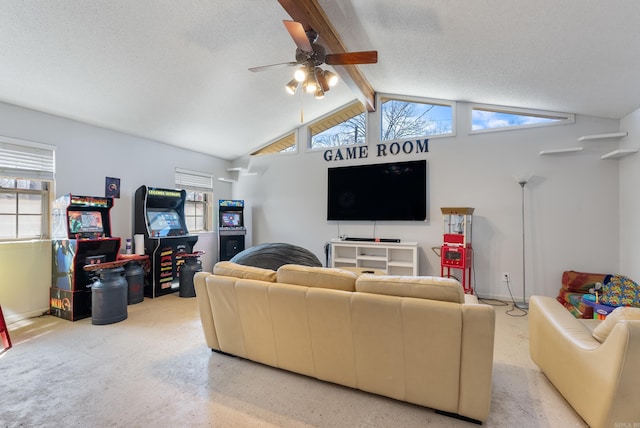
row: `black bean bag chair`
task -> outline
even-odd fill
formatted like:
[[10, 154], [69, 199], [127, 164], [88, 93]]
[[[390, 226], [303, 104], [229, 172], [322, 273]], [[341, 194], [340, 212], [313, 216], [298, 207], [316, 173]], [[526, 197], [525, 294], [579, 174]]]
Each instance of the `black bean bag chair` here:
[[281, 266], [285, 264], [296, 264], [310, 266], [321, 267], [322, 263], [313, 253], [301, 247], [284, 243], [265, 243], [244, 250], [235, 255], [230, 261], [238, 264], [276, 270]]

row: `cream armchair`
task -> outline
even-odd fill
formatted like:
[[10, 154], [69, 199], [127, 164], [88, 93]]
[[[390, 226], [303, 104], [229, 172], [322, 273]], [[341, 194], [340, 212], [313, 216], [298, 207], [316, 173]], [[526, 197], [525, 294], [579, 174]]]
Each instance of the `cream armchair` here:
[[534, 296], [530, 298], [529, 327], [530, 355], [532, 359], [551, 382], [574, 409], [592, 428], [624, 426], [640, 426], [640, 320], [621, 320], [601, 327], [612, 327], [607, 337], [595, 334], [601, 339], [602, 343], [594, 338], [594, 332], [601, 332], [600, 324], [608, 321], [577, 319], [552, 297]]

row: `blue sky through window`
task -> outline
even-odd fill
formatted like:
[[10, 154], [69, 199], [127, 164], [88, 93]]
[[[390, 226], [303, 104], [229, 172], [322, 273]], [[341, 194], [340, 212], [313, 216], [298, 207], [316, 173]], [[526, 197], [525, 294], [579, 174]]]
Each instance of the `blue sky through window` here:
[[512, 113], [473, 109], [472, 114], [472, 131], [476, 131], [509, 127], [514, 127], [530, 125], [536, 125], [549, 123], [557, 121], [565, 120], [565, 118], [555, 117], [549, 117]]

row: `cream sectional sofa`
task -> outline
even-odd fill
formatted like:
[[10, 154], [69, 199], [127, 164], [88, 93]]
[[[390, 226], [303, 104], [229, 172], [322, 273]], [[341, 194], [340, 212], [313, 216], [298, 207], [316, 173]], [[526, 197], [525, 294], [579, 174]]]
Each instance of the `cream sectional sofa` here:
[[365, 275], [338, 269], [285, 265], [276, 271], [239, 265], [229, 262], [218, 262], [212, 273], [198, 272], [194, 281], [201, 319], [207, 346], [212, 349], [319, 379], [435, 409], [443, 413], [479, 421], [486, 420], [490, 409], [495, 316], [492, 306], [477, 303], [475, 296], [465, 295], [459, 282], [449, 278]]
[[640, 427], [640, 319], [637, 308], [618, 308], [603, 321], [590, 319], [578, 319], [554, 298], [543, 296], [532, 296], [530, 300], [529, 327], [530, 354], [532, 359], [551, 382], [589, 426], [593, 428], [616, 427]]

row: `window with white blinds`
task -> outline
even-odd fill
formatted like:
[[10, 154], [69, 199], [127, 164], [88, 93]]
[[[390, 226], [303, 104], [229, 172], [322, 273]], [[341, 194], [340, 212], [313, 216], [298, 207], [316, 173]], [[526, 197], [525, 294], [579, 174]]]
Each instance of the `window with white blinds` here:
[[55, 146], [0, 136], [0, 241], [7, 241], [48, 238], [50, 226], [49, 216], [55, 169]]
[[175, 184], [177, 188], [186, 190], [187, 194], [184, 213], [188, 231], [191, 233], [213, 230], [213, 212], [212, 208], [213, 194], [213, 175], [208, 173], [193, 171], [180, 168], [176, 168], [175, 175]]
[[176, 168], [175, 175], [175, 182], [177, 187], [187, 189], [191, 189], [207, 191], [213, 191], [213, 175], [208, 173], [192, 171], [180, 168]]
[[53, 180], [55, 171], [55, 146], [0, 136], [0, 175], [7, 177], [28, 179]]

